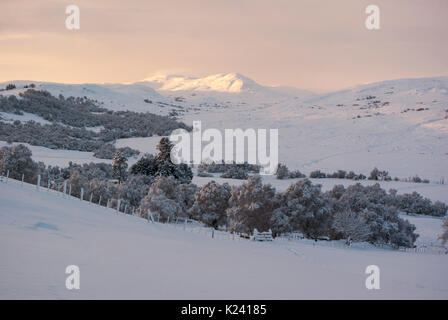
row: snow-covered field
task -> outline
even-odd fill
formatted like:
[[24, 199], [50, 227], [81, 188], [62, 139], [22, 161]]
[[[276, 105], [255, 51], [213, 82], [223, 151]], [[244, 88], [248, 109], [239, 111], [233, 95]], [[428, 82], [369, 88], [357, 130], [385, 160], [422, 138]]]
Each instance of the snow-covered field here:
[[[301, 298], [356, 299], [448, 299], [447, 255], [402, 252], [372, 248], [343, 248], [303, 242], [276, 240], [271, 243], [259, 243], [246, 240], [212, 239], [204, 228], [202, 233], [169, 225], [149, 223], [145, 220], [74, 199], [67, 199], [46, 190], [36, 191], [34, 186], [26, 184], [21, 189], [19, 181], [0, 182], [0, 299], [99, 299], [103, 298], [146, 299], [297, 299]], [[412, 218], [427, 241], [436, 241], [441, 220], [430, 218]], [[67, 290], [65, 286], [67, 265], [77, 265], [80, 269], [80, 290]], [[380, 267], [380, 290], [367, 290], [365, 268], [373, 264]]]

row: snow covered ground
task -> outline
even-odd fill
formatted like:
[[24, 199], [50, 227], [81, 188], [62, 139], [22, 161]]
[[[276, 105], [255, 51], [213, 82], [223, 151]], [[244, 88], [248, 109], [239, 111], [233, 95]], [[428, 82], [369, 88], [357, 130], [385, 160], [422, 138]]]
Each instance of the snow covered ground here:
[[[276, 240], [271, 243], [258, 243], [246, 240], [211, 238], [209, 233], [197, 233], [198, 229], [183, 229], [172, 225], [152, 224], [143, 219], [123, 214], [75, 199], [67, 199], [46, 190], [36, 191], [34, 186], [26, 184], [21, 189], [19, 181], [9, 180], [8, 184], [0, 181], [0, 289], [0, 299], [100, 299], [104, 298], [145, 299], [288, 299], [310, 298], [337, 299], [351, 298], [356, 299], [448, 299], [448, 255], [401, 252], [374, 248], [343, 248], [297, 241]], [[441, 219], [411, 217], [426, 241], [434, 241], [440, 231]], [[77, 265], [80, 269], [80, 290], [67, 290], [65, 286], [66, 277], [65, 270], [68, 265]], [[380, 290], [367, 290], [365, 286], [367, 265], [377, 265], [380, 269]]]

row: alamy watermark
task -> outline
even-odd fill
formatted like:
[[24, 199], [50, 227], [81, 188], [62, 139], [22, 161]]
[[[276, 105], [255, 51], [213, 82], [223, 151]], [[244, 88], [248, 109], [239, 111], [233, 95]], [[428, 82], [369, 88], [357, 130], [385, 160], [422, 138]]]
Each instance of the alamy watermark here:
[[192, 133], [184, 129], [177, 129], [173, 131], [169, 138], [174, 145], [171, 151], [171, 161], [176, 164], [197, 164], [214, 162], [219, 164], [223, 161], [228, 164], [234, 163], [241, 164], [245, 162], [250, 164], [261, 165], [260, 175], [271, 175], [275, 174], [278, 164], [278, 129], [269, 129], [269, 137], [267, 129], [224, 129], [224, 136], [220, 130], [211, 128], [207, 129], [202, 132], [202, 126], [201, 121], [194, 121]]
[[80, 10], [78, 6], [76, 5], [68, 5], [66, 8], [65, 12], [67, 16], [65, 21], [65, 25], [68, 30], [79, 30], [80, 28]]

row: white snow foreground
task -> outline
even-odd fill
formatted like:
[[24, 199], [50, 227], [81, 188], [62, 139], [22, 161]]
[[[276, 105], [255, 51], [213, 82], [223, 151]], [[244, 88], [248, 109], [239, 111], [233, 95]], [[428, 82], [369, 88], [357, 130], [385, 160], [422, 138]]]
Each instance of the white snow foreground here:
[[[290, 241], [275, 240], [269, 243], [216, 239], [202, 233], [190, 232], [169, 225], [149, 223], [141, 218], [126, 215], [76, 199], [66, 199], [54, 192], [43, 189], [37, 192], [35, 186], [25, 184], [22, 188], [19, 182], [9, 179], [8, 184], [0, 181], [0, 299], [118, 299], [304, 299], [312, 298], [335, 299], [388, 299], [395, 298], [418, 299], [448, 299], [448, 255], [407, 253], [397, 251], [374, 249], [335, 248]], [[368, 276], [365, 271], [368, 265], [377, 265], [380, 269], [380, 290], [366, 290], [365, 281]], [[67, 290], [65, 284], [68, 276], [65, 272], [67, 265], [78, 265], [80, 270], [80, 290]]]

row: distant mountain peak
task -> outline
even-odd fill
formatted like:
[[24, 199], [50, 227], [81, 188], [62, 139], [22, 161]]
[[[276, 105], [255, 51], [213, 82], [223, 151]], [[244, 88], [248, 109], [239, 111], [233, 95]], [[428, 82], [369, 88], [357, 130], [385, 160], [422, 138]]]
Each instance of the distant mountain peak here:
[[154, 89], [168, 91], [213, 91], [218, 92], [239, 93], [261, 88], [261, 86], [251, 79], [233, 71], [232, 73], [222, 73], [201, 77], [190, 77], [179, 75], [171, 75], [159, 74], [153, 75], [144, 79], [143, 82], [149, 83]]

